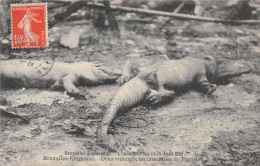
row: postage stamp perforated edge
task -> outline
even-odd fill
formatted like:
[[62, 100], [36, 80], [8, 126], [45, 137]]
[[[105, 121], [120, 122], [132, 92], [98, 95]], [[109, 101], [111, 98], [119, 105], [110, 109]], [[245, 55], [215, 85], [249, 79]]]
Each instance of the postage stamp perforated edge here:
[[[48, 11], [47, 4], [49, 3], [45, 2], [40, 2], [42, 3], [14, 3], [10, 4], [10, 8], [11, 24], [11, 39], [12, 43], [11, 45], [12, 49], [21, 49], [36, 48], [45, 48], [49, 46], [48, 31]], [[45, 29], [46, 33], [45, 31], [46, 37], [46, 46], [44, 47], [45, 46], [33, 47], [13, 47], [13, 27], [12, 12], [12, 6], [28, 6], [31, 5], [46, 5], [46, 9], [45, 22], [45, 27], [46, 25]]]

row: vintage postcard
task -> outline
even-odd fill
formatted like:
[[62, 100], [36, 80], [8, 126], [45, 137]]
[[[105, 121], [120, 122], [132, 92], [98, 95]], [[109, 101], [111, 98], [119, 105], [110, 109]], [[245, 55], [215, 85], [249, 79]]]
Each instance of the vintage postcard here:
[[98, 1], [78, 0], [0, 0], [0, 166], [46, 166], [125, 165], [129, 166], [148, 165], [184, 166], [211, 165], [260, 165], [260, 129], [259, 122], [260, 98], [259, 94], [260, 80], [260, 33], [259, 29], [260, 5], [259, 1], [231, 0], [144, 0], [102, 0]]

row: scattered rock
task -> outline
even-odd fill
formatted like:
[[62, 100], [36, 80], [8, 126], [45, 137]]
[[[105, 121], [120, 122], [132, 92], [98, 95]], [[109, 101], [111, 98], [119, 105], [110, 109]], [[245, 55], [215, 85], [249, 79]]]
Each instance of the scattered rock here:
[[150, 26], [149, 27], [153, 29], [155, 29], [157, 26], [154, 24], [150, 24]]
[[178, 29], [177, 31], [177, 35], [182, 35], [183, 31], [182, 29]]
[[131, 40], [126, 40], [125, 43], [129, 45], [135, 45], [136, 44], [135, 41]]
[[105, 55], [108, 53], [105, 51], [103, 51], [102, 54]]
[[131, 19], [137, 16], [136, 15], [135, 13], [127, 13], [125, 16], [126, 19]]
[[170, 20], [170, 17], [158, 16], [157, 17], [158, 22], [163, 23], [168, 22], [166, 21]]
[[260, 47], [252, 47], [252, 52], [257, 55], [259, 56], [260, 54]]
[[54, 121], [52, 125], [54, 127], [58, 126], [62, 126], [62, 123], [59, 121]]
[[33, 137], [41, 134], [42, 130], [40, 127], [38, 127], [36, 128], [31, 130], [31, 135], [32, 133]]
[[128, 146], [124, 149], [126, 149], [126, 151], [131, 152], [137, 152], [138, 150], [138, 148], [134, 146]]
[[56, 40], [55, 36], [54, 38], [52, 34], [49, 38], [49, 42], [55, 42]]
[[228, 84], [228, 87], [232, 87], [236, 86], [232, 83]]
[[148, 131], [150, 135], [151, 134], [156, 134], [156, 130], [154, 128]]
[[69, 33], [63, 33], [61, 36], [60, 43], [65, 46], [71, 48], [77, 48], [79, 46], [79, 42], [81, 34], [85, 32], [87, 30], [80, 27], [75, 27], [71, 29]]
[[163, 46], [158, 46], [156, 47], [158, 51], [162, 52], [166, 52], [166, 48]]
[[135, 48], [134, 47], [133, 52], [137, 53], [141, 53], [147, 51], [145, 50], [141, 50], [137, 48]]
[[93, 131], [89, 126], [86, 126], [84, 129], [86, 130], [82, 133], [85, 135], [91, 137], [95, 137], [96, 135]]
[[198, 118], [196, 118], [191, 121], [192, 124], [201, 122], [202, 121]]

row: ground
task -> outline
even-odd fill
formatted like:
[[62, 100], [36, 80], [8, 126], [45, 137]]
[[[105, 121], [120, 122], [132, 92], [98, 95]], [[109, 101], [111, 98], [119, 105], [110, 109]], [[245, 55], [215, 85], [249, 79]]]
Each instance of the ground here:
[[[62, 46], [58, 41], [61, 34], [69, 30], [72, 25], [80, 29], [87, 28], [92, 25], [86, 24], [69, 22], [58, 25], [50, 29], [50, 47], [45, 49], [38, 49], [28, 52], [23, 51], [16, 53], [16, 58], [33, 59], [50, 59], [55, 55], [55, 61], [71, 62], [76, 61], [100, 61], [120, 69], [127, 59], [144, 66], [160, 61], [165, 61], [160, 52], [165, 52], [166, 41], [162, 32], [166, 29], [175, 29], [179, 31], [175, 38], [178, 46], [183, 50], [183, 54], [197, 58], [202, 58], [208, 54], [218, 59], [243, 59], [252, 63], [255, 69], [252, 73], [240, 76], [223, 85], [219, 85], [216, 91], [211, 95], [205, 95], [194, 90], [179, 95], [170, 103], [154, 107], [142, 106], [135, 108], [116, 120], [112, 128], [119, 152], [141, 152], [150, 154], [145, 160], [151, 165], [258, 165], [260, 161], [260, 100], [259, 96], [260, 78], [260, 70], [259, 66], [260, 58], [259, 47], [260, 35], [257, 26], [238, 25], [234, 26], [227, 26], [220, 24], [213, 24], [213, 28], [207, 28], [210, 24], [188, 21], [193, 29], [186, 29], [182, 27], [184, 21], [168, 20], [167, 26], [162, 23], [169, 18], [158, 17], [148, 24], [119, 22], [121, 34], [120, 39], [104, 37], [96, 42], [90, 43], [89, 30], [84, 32], [81, 37], [79, 47], [70, 49]], [[119, 87], [114, 84], [89, 87], [79, 87], [87, 96], [87, 100], [77, 99], [66, 101], [62, 103], [54, 102], [50, 105], [36, 104], [27, 104], [11, 110], [19, 114], [34, 115], [28, 125], [20, 120], [6, 117], [0, 117], [1, 122], [0, 153], [0, 165], [62, 165], [66, 164], [77, 165], [83, 165], [87, 164], [98, 165], [106, 164], [115, 165], [111, 161], [100, 161], [106, 156], [112, 160], [120, 154], [111, 152], [101, 159], [100, 155], [91, 155], [94, 161], [69, 161], [44, 160], [44, 157], [69, 157], [66, 152], [78, 152], [109, 153], [96, 144], [96, 134], [104, 112], [108, 107], [109, 101]], [[10, 89], [1, 91], [1, 96], [6, 98], [20, 94], [26, 94], [30, 95], [37, 94], [51, 89]], [[85, 127], [85, 135], [79, 134], [68, 134], [65, 129], [72, 123]], [[140, 161], [138, 163], [125, 161], [116, 164], [135, 165], [141, 165], [145, 163]], [[166, 152], [173, 161], [153, 161], [160, 157], [167, 157]]]

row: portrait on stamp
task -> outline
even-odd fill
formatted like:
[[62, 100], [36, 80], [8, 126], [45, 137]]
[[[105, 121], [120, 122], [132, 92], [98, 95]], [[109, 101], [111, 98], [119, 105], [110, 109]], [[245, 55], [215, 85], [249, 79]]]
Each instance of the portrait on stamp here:
[[48, 42], [47, 39], [47, 5], [44, 3], [41, 3], [37, 4], [13, 4], [11, 5], [12, 25], [12, 48], [25, 48], [42, 47], [46, 47]]

